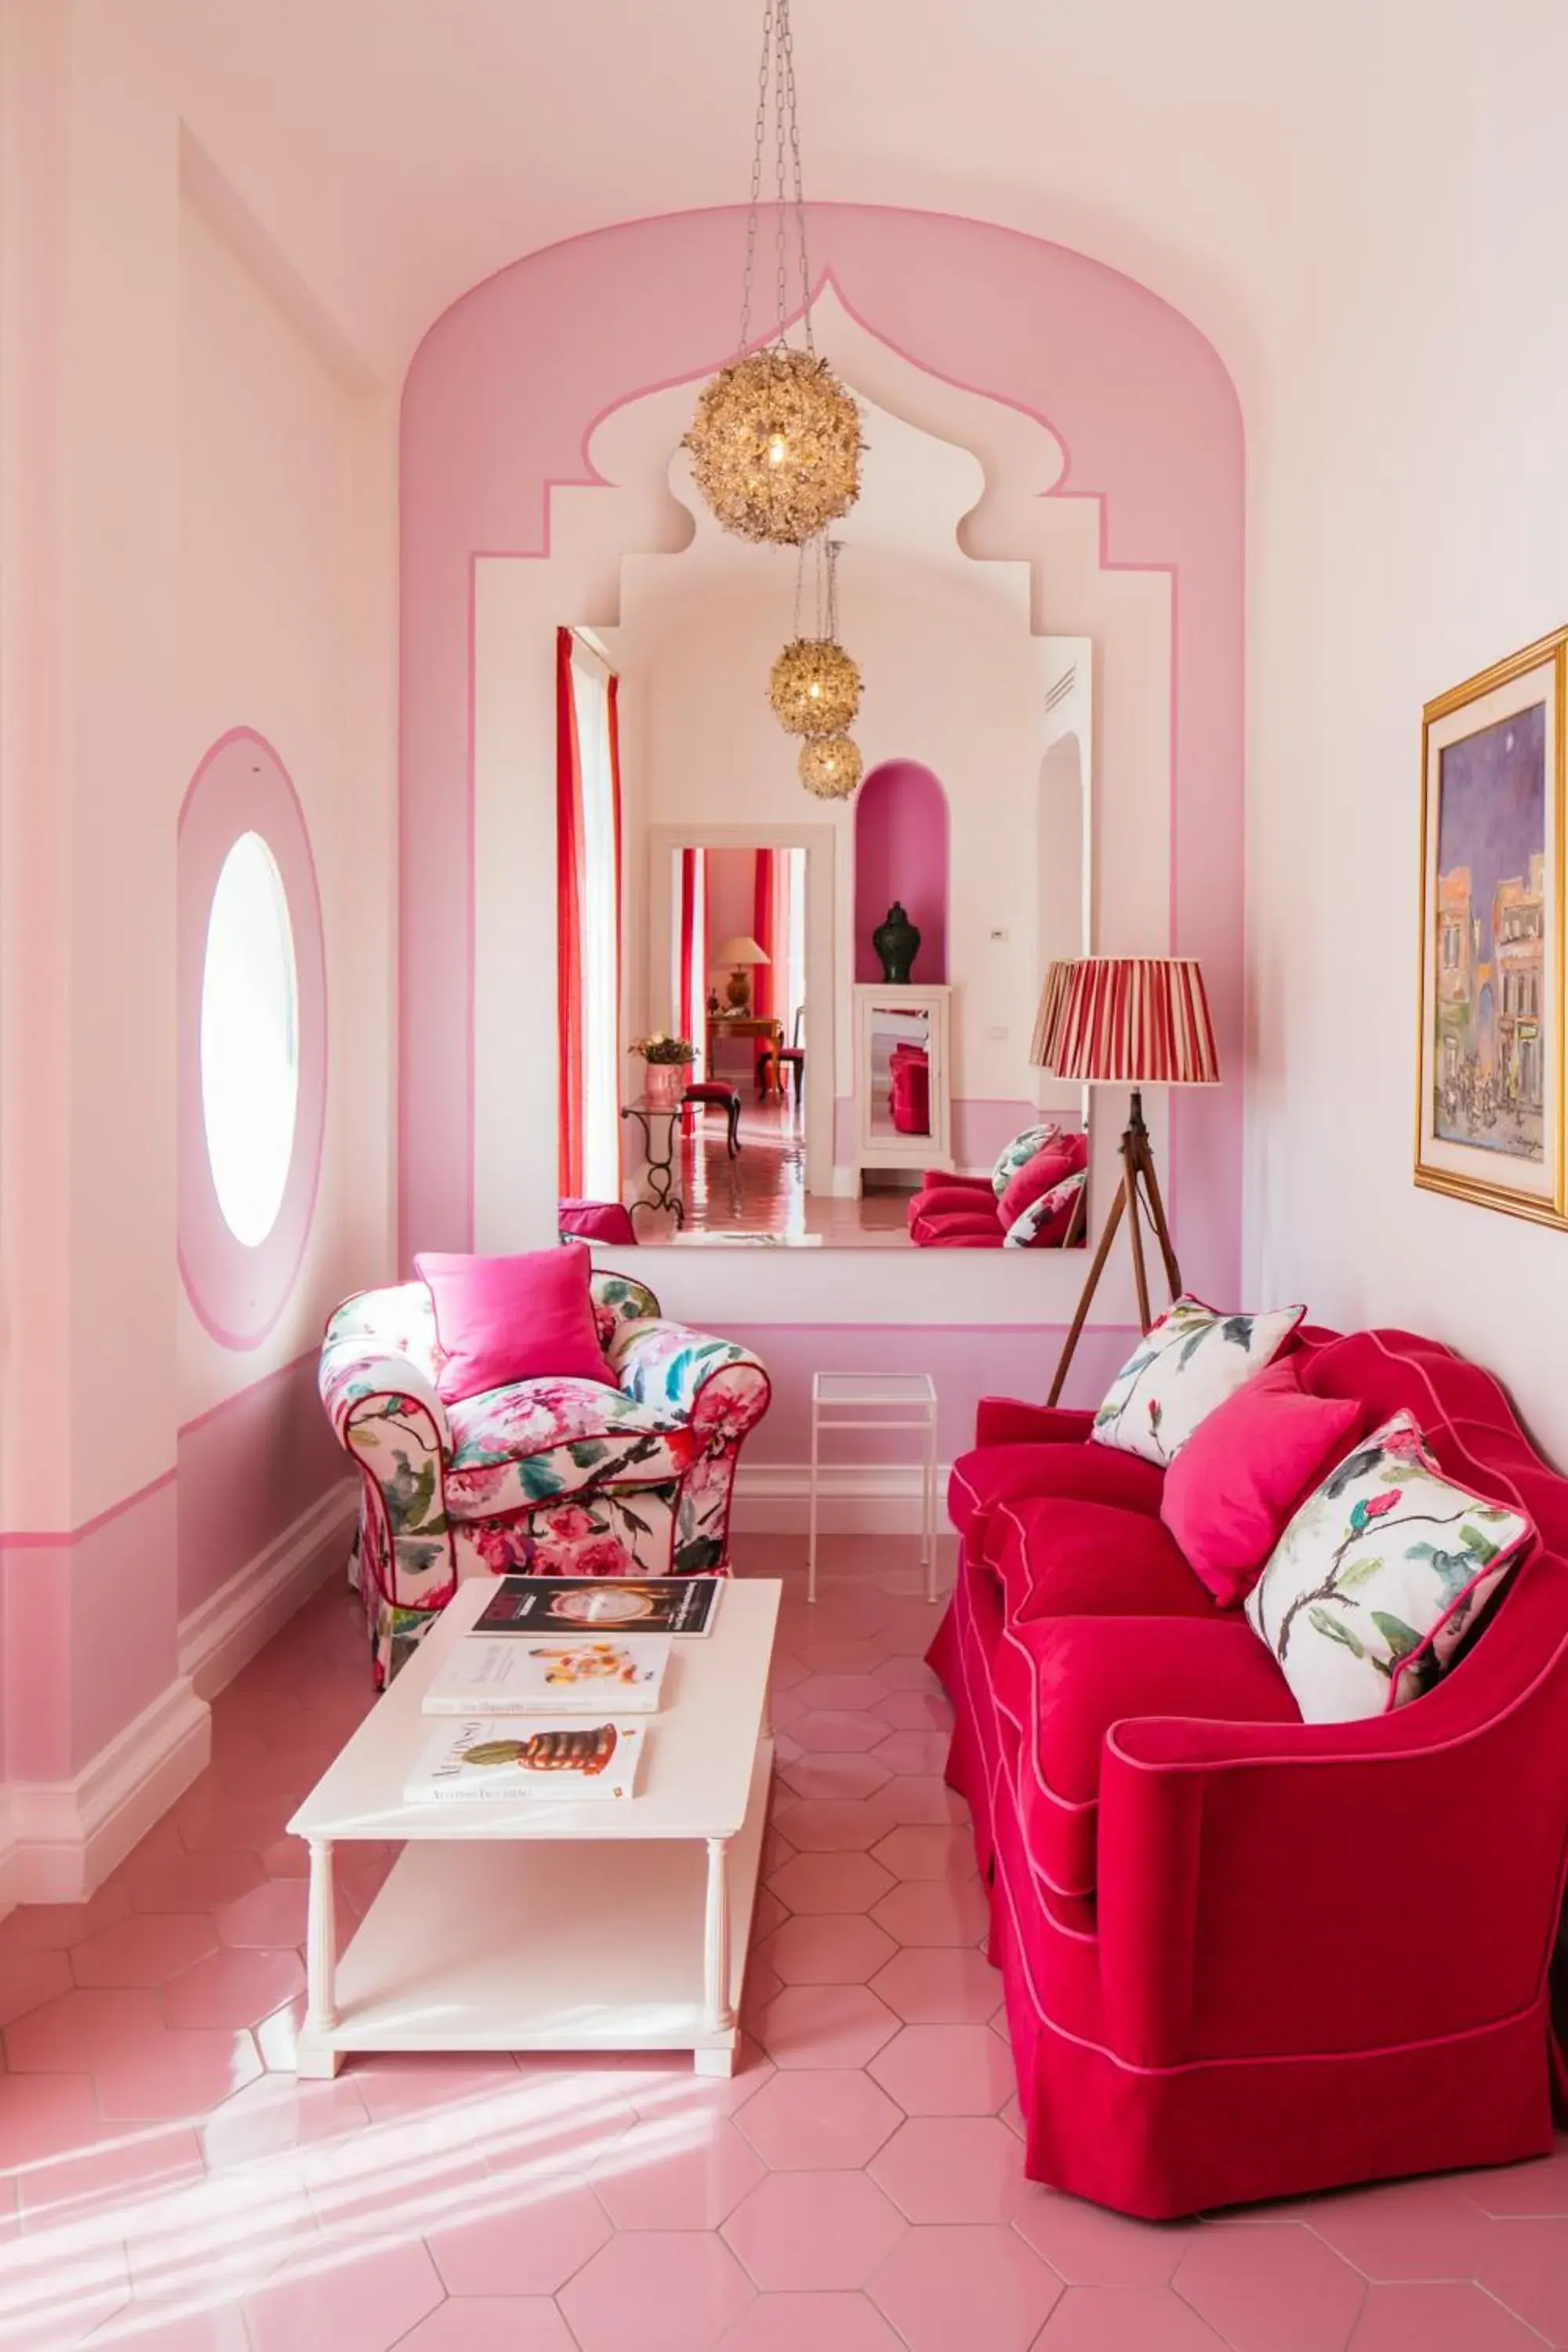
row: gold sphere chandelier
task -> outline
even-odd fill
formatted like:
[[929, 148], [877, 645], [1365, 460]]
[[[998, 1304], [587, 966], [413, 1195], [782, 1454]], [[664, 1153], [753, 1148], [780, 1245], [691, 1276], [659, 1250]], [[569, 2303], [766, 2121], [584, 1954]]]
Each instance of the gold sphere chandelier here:
[[851, 797], [863, 774], [863, 758], [857, 745], [846, 733], [814, 737], [804, 743], [799, 759], [799, 776], [806, 790], [823, 800], [844, 800]]
[[801, 614], [807, 550], [803, 546], [796, 587], [794, 636], [775, 659], [770, 675], [769, 701], [785, 732], [811, 737], [843, 734], [858, 717], [863, 685], [858, 666], [838, 642], [837, 577], [837, 542], [816, 541], [816, 633], [813, 637], [801, 635]]
[[[740, 330], [736, 357], [702, 388], [691, 428], [684, 437], [698, 489], [722, 528], [752, 541], [801, 545], [848, 510], [859, 495], [860, 419], [855, 400], [815, 352], [789, 0], [765, 0]], [[773, 107], [776, 314], [773, 334], [764, 348], [751, 350], [752, 293], [771, 90]], [[790, 282], [789, 226], [793, 215], [804, 349], [787, 341]]]

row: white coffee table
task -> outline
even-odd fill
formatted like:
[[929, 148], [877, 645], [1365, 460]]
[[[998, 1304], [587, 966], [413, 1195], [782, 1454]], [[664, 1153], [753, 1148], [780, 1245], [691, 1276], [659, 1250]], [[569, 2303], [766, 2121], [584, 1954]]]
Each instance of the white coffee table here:
[[[300, 2075], [331, 2076], [347, 2052], [689, 2048], [700, 2074], [730, 2074], [773, 1756], [765, 1699], [781, 1584], [763, 1580], [727, 1580], [710, 1636], [675, 1641], [659, 1712], [652, 1717], [638, 1793], [626, 1804], [534, 1799], [405, 1804], [401, 1794], [412, 1762], [434, 1727], [420, 1700], [440, 1662], [473, 1623], [493, 1587], [489, 1578], [467, 1582], [288, 1825], [310, 1845], [307, 2014], [296, 2045]], [[334, 1951], [333, 1852], [339, 1842], [404, 1841], [405, 1848], [340, 1959]]]

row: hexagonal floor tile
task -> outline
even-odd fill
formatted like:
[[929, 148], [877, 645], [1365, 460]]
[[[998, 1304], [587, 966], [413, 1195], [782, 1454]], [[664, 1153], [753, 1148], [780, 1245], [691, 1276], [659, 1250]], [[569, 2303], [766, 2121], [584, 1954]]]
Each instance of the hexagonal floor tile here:
[[260, 1883], [267, 1874], [258, 1855], [247, 1849], [193, 1852], [183, 1849], [153, 1856], [135, 1873], [126, 1873], [135, 1909], [142, 1913], [208, 1911], [235, 1900]]
[[1471, 2283], [1371, 2285], [1362, 2313], [1349, 2341], [1349, 2352], [1541, 2352], [1541, 2339], [1525, 2324]]
[[782, 1982], [802, 1984], [852, 1983], [866, 1981], [892, 1957], [898, 1948], [894, 1940], [863, 1913], [807, 1915], [789, 1917], [758, 1947], [754, 1957], [774, 1970]]
[[920, 2117], [908, 2119], [871, 2160], [868, 2172], [912, 2223], [1007, 2223], [1024, 2200], [1026, 2189], [1019, 2142], [995, 2117]]
[[796, 1687], [796, 1695], [808, 1711], [823, 1711], [867, 1716], [874, 1713], [889, 1694], [874, 1674], [815, 1674]]
[[941, 1692], [906, 1689], [889, 1692], [877, 1708], [883, 1720], [895, 1729], [937, 1730], [949, 1737], [952, 1723], [952, 1709]]
[[1568, 2145], [1561, 2142], [1552, 2155], [1532, 2161], [1460, 2177], [1453, 2182], [1486, 2214], [1499, 2218], [1568, 2218]]
[[858, 1801], [875, 1794], [890, 1779], [889, 1769], [866, 1753], [810, 1753], [783, 1768], [778, 1777], [783, 1787], [795, 1799], [834, 1801]]
[[996, 2034], [984, 2025], [914, 2025], [907, 2026], [871, 2060], [868, 2071], [910, 2116], [996, 2115], [1014, 2093], [1015, 2076], [1010, 2053]]
[[905, 2352], [897, 2336], [861, 2293], [805, 2293], [760, 2294], [721, 2340], [719, 2352], [801, 2352], [805, 2346], [813, 2352]]
[[1030, 2184], [1013, 2214], [1013, 2226], [1070, 2286], [1166, 2286], [1197, 2232], [1194, 2225], [1139, 2222], [1055, 2190]]
[[1002, 1991], [1001, 1978], [980, 1951], [973, 1948], [921, 1948], [902, 1950], [872, 1979], [872, 1989], [908, 2023], [978, 2023], [987, 2021], [996, 2009]]
[[885, 1809], [900, 1822], [928, 1824], [945, 1822], [968, 1826], [970, 1820], [969, 1808], [962, 1797], [937, 1774], [896, 1773], [880, 1792]]
[[257, 2352], [389, 2352], [417, 2322], [442, 2304], [443, 2288], [428, 2252], [420, 2242], [383, 2242], [350, 2253], [340, 2247], [336, 2261], [285, 2277], [247, 2298], [244, 2308]]
[[891, 1825], [890, 1817], [881, 1810], [878, 1796], [846, 1801], [806, 1800], [793, 1803], [782, 1817], [782, 1826], [797, 1853], [866, 1851], [886, 1836]]
[[294, 1951], [217, 1949], [163, 1988], [163, 2005], [165, 2022], [174, 2027], [255, 2027], [305, 1988], [304, 1967]]
[[74, 1948], [69, 1958], [77, 1983], [84, 1988], [131, 1989], [162, 1986], [217, 1948], [210, 1919], [204, 1914], [159, 1913], [127, 1916]]
[[777, 2067], [793, 2069], [864, 2066], [898, 2029], [898, 2018], [868, 1988], [858, 1985], [787, 1987], [758, 2014], [755, 2029], [759, 2041]]
[[620, 2230], [710, 2230], [717, 2228], [766, 2174], [752, 2147], [728, 2118], [674, 2116], [640, 2123], [596, 2164], [589, 2179], [611, 2221]]
[[1522, 2218], [1489, 2221], [1481, 2245], [1476, 2269], [1477, 2281], [1511, 2311], [1554, 2345], [1568, 2343], [1568, 2221]]
[[616, 2235], [562, 2291], [557, 2299], [582, 2352], [708, 2352], [752, 2299], [752, 2289], [741, 2264], [718, 2236], [708, 2232], [631, 2231]]
[[973, 1843], [965, 1835], [949, 1825], [902, 1824], [895, 1828], [872, 1849], [874, 1856], [900, 1880], [964, 1882], [975, 1876]]
[[70, 1990], [73, 1980], [68, 1955], [65, 1950], [48, 1947], [0, 1948], [0, 2028], [7, 2025]]
[[157, 1994], [144, 1990], [74, 1990], [27, 2013], [6, 2030], [5, 2047], [12, 2073], [90, 2073], [135, 2051], [146, 2035], [163, 2030]]
[[[1227, 2352], [1222, 2341], [1203, 2319], [1177, 2296], [1166, 2289], [1115, 2286], [1084, 2287], [1069, 2287], [1052, 2314], [1039, 2341], [1039, 2352]], [[1403, 2352], [1435, 2352], [1415, 2336], [1400, 2347]]]
[[1201, 2231], [1182, 2258], [1173, 2278], [1173, 2288], [1199, 2313], [1235, 2352], [1343, 2352], [1366, 2292], [1361, 2276], [1305, 2228], [1294, 2223]]
[[577, 2352], [574, 2341], [555, 2303], [550, 2298], [520, 2297], [490, 2298], [467, 2297], [445, 2303], [399, 2340], [396, 2352]]
[[879, 1741], [872, 1752], [896, 1773], [929, 1775], [941, 1773], [945, 1766], [951, 1738], [946, 1731], [915, 1730], [893, 1730]]
[[268, 1879], [216, 1913], [214, 1922], [219, 1939], [227, 1947], [299, 1948], [304, 1943], [307, 1893], [305, 1882], [295, 1879]]
[[898, 1883], [864, 1852], [802, 1853], [786, 1862], [769, 1878], [770, 1890], [795, 1914], [867, 1911]]
[[100, 2128], [89, 2076], [47, 2073], [6, 2077], [0, 2101], [0, 2169], [44, 2165], [93, 2142]]
[[888, 1734], [888, 1727], [878, 1717], [865, 1713], [816, 1709], [803, 1714], [789, 1727], [791, 1735], [804, 1751], [863, 1752], [874, 1749]]
[[1311, 2207], [1310, 2220], [1313, 2231], [1367, 2279], [1377, 2283], [1472, 2279], [1487, 2224], [1477, 2205], [1455, 2183], [1436, 2179], [1395, 2183], [1320, 2199]]
[[587, 2184], [549, 2181], [539, 2194], [535, 2183], [486, 2200], [491, 2208], [472, 2219], [426, 2230], [425, 2241], [447, 2293], [455, 2296], [531, 2296], [553, 2294], [611, 2238], [611, 2225]]
[[904, 2225], [896, 2210], [861, 2171], [773, 2172], [742, 2203], [724, 2226], [722, 2236], [760, 2289], [854, 2289], [863, 2284], [903, 2234]]
[[736, 2125], [769, 2168], [778, 2170], [862, 2168], [903, 2119], [899, 2107], [859, 2069], [791, 2072], [775, 2074], [737, 2114]]
[[954, 2346], [972, 2345], [989, 2352], [1026, 2352], [1063, 2292], [1062, 2284], [1040, 2259], [1006, 2227], [912, 2228], [872, 2277], [867, 2290], [873, 2302], [892, 2320], [912, 2352], [951, 2352]]
[[132, 1905], [127, 1888], [111, 1879], [83, 1905], [21, 1905], [0, 1920], [0, 1949], [68, 1949], [128, 1914]]
[[979, 1878], [971, 1877], [958, 1884], [948, 1881], [903, 1881], [874, 1907], [872, 1917], [904, 1947], [951, 1948], [977, 1945], [989, 1927], [989, 1900]]
[[169, 2031], [160, 2023], [137, 2047], [96, 2069], [97, 2095], [102, 2114], [111, 2119], [158, 2121], [202, 2114], [261, 2075], [264, 2069], [248, 2032], [199, 2029]]

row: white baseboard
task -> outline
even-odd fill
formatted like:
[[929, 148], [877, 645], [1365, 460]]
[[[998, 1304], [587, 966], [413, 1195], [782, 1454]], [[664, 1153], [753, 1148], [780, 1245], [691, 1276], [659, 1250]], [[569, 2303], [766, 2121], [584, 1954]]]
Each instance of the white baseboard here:
[[0, 1830], [0, 1907], [16, 1903], [72, 1903], [86, 1900], [208, 1763], [211, 1745], [210, 1708], [195, 1693], [187, 1677], [179, 1675], [70, 1780], [10, 1784]]
[[16, 1903], [66, 1903], [85, 1901], [206, 1766], [211, 1751], [210, 1700], [273, 1635], [344, 1558], [357, 1505], [357, 1482], [341, 1481], [179, 1625], [178, 1672], [163, 1691], [71, 1780], [13, 1784], [0, 1790], [0, 1914]]
[[[921, 1523], [921, 1473], [918, 1464], [892, 1465], [825, 1465], [818, 1472], [818, 1526], [824, 1533], [919, 1533]], [[737, 1471], [731, 1520], [737, 1533], [805, 1533], [808, 1525], [809, 1466], [802, 1464], [747, 1465], [742, 1461]], [[949, 1465], [937, 1465], [937, 1528], [940, 1536], [950, 1531], [945, 1503]]]
[[337, 1483], [266, 1549], [180, 1622], [178, 1669], [204, 1700], [213, 1698], [273, 1636], [346, 1557], [357, 1508], [358, 1481], [352, 1477]]

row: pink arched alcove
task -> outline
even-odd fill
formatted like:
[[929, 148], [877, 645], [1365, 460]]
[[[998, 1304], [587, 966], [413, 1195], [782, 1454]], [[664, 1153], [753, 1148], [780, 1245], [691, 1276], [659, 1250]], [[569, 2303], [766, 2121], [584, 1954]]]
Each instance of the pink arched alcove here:
[[855, 866], [855, 979], [860, 982], [876, 982], [884, 976], [871, 937], [897, 899], [922, 936], [910, 977], [919, 985], [946, 982], [949, 866], [949, 818], [946, 791], [931, 770], [911, 760], [895, 758], [871, 769], [856, 798], [854, 820]]

